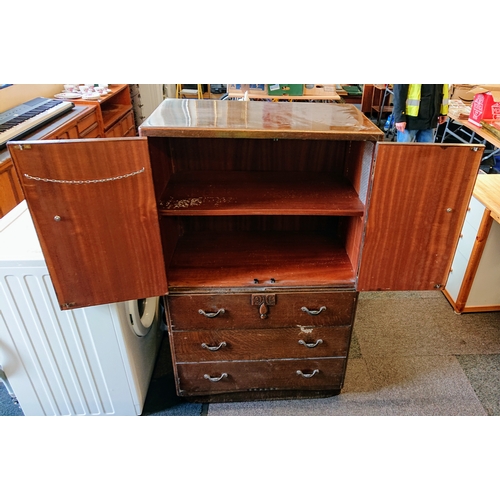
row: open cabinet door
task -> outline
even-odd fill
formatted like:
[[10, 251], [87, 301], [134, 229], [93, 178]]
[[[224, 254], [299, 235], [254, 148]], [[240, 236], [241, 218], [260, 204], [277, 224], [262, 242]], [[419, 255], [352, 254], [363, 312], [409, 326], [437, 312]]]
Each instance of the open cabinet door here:
[[61, 141], [42, 141], [10, 142], [9, 149], [23, 187], [27, 203], [31, 213], [61, 309], [67, 309], [162, 295], [167, 294], [167, 286], [157, 211], [153, 188], [147, 142], [145, 138], [96, 139]]
[[376, 290], [427, 290], [441, 288], [445, 285], [455, 249], [481, 161], [483, 147], [460, 144], [399, 143], [378, 143], [375, 162], [372, 172], [373, 179], [357, 289], [361, 291]]

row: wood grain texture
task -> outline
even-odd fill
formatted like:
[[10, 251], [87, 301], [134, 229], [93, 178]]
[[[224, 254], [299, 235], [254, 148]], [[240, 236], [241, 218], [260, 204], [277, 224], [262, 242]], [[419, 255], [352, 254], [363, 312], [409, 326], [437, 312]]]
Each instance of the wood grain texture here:
[[[208, 330], [175, 332], [170, 336], [172, 349], [178, 362], [195, 362], [229, 360], [252, 360], [298, 358], [303, 357], [311, 358], [316, 357], [347, 356], [351, 333], [351, 326], [331, 327], [298, 327], [292, 328], [241, 330]], [[214, 348], [219, 346], [224, 343], [218, 350], [211, 350], [202, 345]], [[301, 341], [315, 347], [306, 347]]]
[[186, 233], [179, 241], [168, 271], [169, 286], [172, 291], [202, 287], [255, 287], [254, 278], [267, 285], [273, 277], [276, 287], [354, 286], [355, 272], [342, 244], [335, 235], [308, 231], [300, 232], [282, 231], [278, 232], [264, 231], [242, 231], [238, 232], [218, 233], [206, 232]]
[[154, 137], [199, 137], [234, 138], [283, 138], [345, 140], [381, 140], [384, 134], [354, 106], [347, 104], [284, 102], [277, 103], [253, 101], [201, 100], [170, 99], [165, 101], [140, 125], [140, 135]]
[[491, 211], [491, 215], [496, 221], [500, 223], [500, 176], [494, 175], [478, 175], [474, 188], [473, 195]]
[[369, 204], [367, 225], [358, 284], [358, 290], [427, 290], [443, 286], [446, 280], [479, 167], [483, 148], [473, 148], [467, 145], [411, 144], [382, 143], [378, 146], [371, 197]]
[[144, 139], [52, 141], [22, 142], [22, 149], [16, 149], [15, 142], [11, 147], [12, 156], [23, 185], [27, 200], [61, 307], [66, 309], [167, 294], [167, 288], [156, 206], [153, 191], [147, 145]]
[[464, 312], [467, 301], [482, 257], [494, 219], [491, 216], [491, 212], [489, 209], [485, 209], [483, 215], [470, 256], [459, 293], [458, 293], [456, 301], [453, 306], [457, 312]]
[[[241, 138], [236, 140], [227, 138], [171, 137], [162, 139], [165, 153], [171, 158], [174, 172], [201, 171], [225, 171], [229, 170], [240, 171], [266, 172], [270, 171], [291, 172], [330, 172], [341, 176], [346, 168], [346, 155], [351, 143], [342, 141], [323, 140], [307, 141], [300, 139], [284, 139], [276, 140], [267, 138], [261, 139]], [[148, 138], [155, 141], [160, 142], [159, 138]]]
[[[252, 294], [262, 293], [257, 290], [253, 291], [249, 290], [248, 293], [238, 294], [187, 294], [179, 295], [171, 294], [167, 299], [170, 331], [199, 330], [246, 329], [264, 329], [275, 328], [309, 326], [313, 327], [350, 325], [353, 321], [357, 296], [357, 292], [322, 292], [290, 293], [268, 290], [262, 294], [275, 294], [275, 304], [269, 307], [269, 311], [266, 319], [261, 319], [259, 312], [259, 307], [252, 304]], [[200, 309], [207, 313], [214, 313], [224, 308], [224, 312], [211, 319], [199, 313]], [[301, 307], [306, 307], [310, 310], [317, 311], [324, 308], [319, 315], [311, 315], [303, 311]]]
[[[284, 389], [311, 390], [340, 389], [343, 382], [346, 358], [310, 358], [297, 360], [242, 361], [203, 363], [177, 363], [178, 382], [178, 394], [213, 394], [230, 392], [247, 391], [251, 400], [253, 390], [263, 390], [271, 392]], [[216, 378], [224, 373], [228, 374], [218, 382], [212, 382], [204, 377], [206, 375]], [[298, 370], [309, 375], [318, 370], [312, 377], [307, 378], [297, 374]]]
[[180, 172], [174, 175], [162, 196], [159, 206], [160, 215], [259, 215], [263, 214], [274, 215], [324, 215], [357, 216], [364, 214], [364, 206], [353, 187], [345, 180], [325, 173], [307, 172], [288, 172], [285, 176], [280, 172], [267, 172], [200, 171], [196, 172]]

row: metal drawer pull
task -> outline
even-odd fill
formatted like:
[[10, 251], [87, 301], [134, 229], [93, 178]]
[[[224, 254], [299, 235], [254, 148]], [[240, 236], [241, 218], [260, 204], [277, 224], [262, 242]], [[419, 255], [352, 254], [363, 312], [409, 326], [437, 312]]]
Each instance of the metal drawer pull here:
[[221, 308], [223, 309], [219, 309], [217, 312], [213, 313], [208, 313], [204, 311], [201, 308], [198, 312], [208, 318], [213, 318], [219, 315], [219, 314], [223, 314], [225, 313], [225, 309]]
[[321, 313], [322, 311], [326, 310], [326, 308], [325, 306], [321, 306], [319, 310], [313, 311], [315, 310], [310, 310], [306, 307], [302, 307], [301, 310], [311, 315], [317, 315]]
[[227, 345], [225, 341], [223, 341], [217, 346], [210, 346], [205, 343], [202, 343], [201, 346], [202, 348], [207, 349], [211, 351], [216, 351], [220, 349], [222, 347], [226, 347]]
[[211, 377], [207, 374], [204, 374], [204, 378], [212, 382], [218, 382], [224, 378], [228, 377], [227, 373], [222, 373], [220, 377]]
[[298, 375], [300, 375], [305, 378], [311, 378], [318, 373], [319, 373], [319, 370], [317, 369], [315, 369], [312, 373], [308, 374], [303, 373], [301, 370], [297, 370], [296, 373]]
[[302, 339], [298, 341], [298, 343], [305, 346], [309, 348], [314, 348], [320, 344], [324, 343], [323, 342], [322, 339], [318, 339], [315, 343], [307, 343], [303, 340]]

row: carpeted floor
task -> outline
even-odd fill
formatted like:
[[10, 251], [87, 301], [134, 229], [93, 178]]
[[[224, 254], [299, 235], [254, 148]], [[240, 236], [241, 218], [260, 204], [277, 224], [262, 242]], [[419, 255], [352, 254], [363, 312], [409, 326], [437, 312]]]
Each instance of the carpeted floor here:
[[[280, 415], [315, 416], [340, 415], [344, 416], [399, 415], [423, 416], [446, 415], [479, 416], [500, 415], [500, 312], [456, 315], [441, 292], [373, 292], [360, 294], [344, 388], [339, 396], [321, 399], [214, 404], [204, 405], [186, 402], [175, 394], [168, 342], [163, 344], [155, 369], [142, 416], [235, 416]], [[2, 384], [0, 384], [0, 415], [22, 415], [21, 409], [12, 403]]]
[[500, 312], [456, 315], [441, 292], [361, 292], [354, 328], [354, 335], [349, 358], [344, 389], [339, 396], [327, 399], [214, 404], [209, 405], [208, 415], [341, 415], [345, 416], [394, 415], [430, 416], [439, 415], [453, 416], [500, 415]]

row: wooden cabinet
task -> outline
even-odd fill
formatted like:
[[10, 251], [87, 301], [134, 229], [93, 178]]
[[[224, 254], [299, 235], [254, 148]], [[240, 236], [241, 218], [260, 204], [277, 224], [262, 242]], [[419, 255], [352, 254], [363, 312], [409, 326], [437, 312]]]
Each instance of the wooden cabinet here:
[[[27, 139], [31, 140], [76, 139], [105, 137], [100, 133], [99, 120], [96, 106], [90, 106], [76, 105], [72, 110], [29, 135]], [[23, 191], [8, 150], [6, 149], [0, 151], [0, 217], [2, 217], [24, 199]]]
[[457, 313], [488, 311], [500, 311], [500, 261], [498, 257], [500, 248], [500, 204], [498, 200], [498, 193], [500, 189], [500, 178], [494, 175], [480, 175], [477, 180], [460, 236], [452, 264], [449, 273], [449, 278], [444, 291], [445, 295]]
[[[278, 103], [233, 101], [167, 100], [141, 125], [139, 138], [80, 141], [13, 143], [9, 146], [19, 172], [62, 309], [155, 295], [166, 295], [167, 317], [178, 394], [196, 401], [211, 401], [326, 396], [337, 394], [342, 388], [359, 290], [433, 289], [443, 287], [479, 165], [482, 150], [465, 145], [380, 143], [384, 134], [353, 106], [316, 103]], [[52, 182], [39, 181], [50, 176]]]
[[98, 119], [100, 137], [127, 137], [136, 135], [135, 123], [129, 86], [126, 84], [112, 84], [108, 86], [111, 92], [103, 96], [97, 100], [89, 100], [81, 99], [75, 100], [72, 102], [95, 106]]

